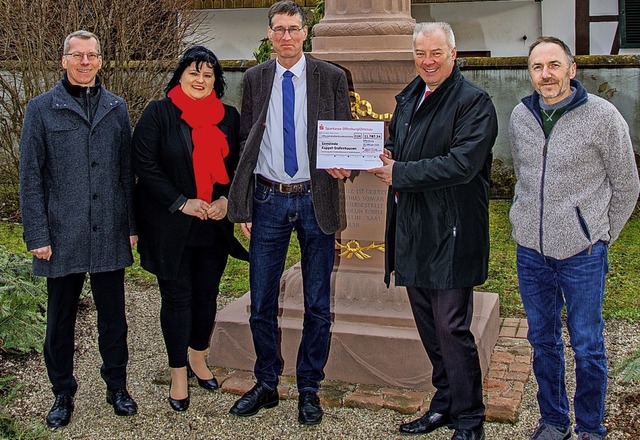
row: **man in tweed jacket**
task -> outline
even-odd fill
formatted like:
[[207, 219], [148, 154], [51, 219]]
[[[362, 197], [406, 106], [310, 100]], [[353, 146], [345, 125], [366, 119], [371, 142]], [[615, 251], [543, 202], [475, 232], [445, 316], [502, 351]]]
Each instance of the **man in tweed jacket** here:
[[615, 107], [606, 100], [587, 93], [580, 82], [575, 80], [576, 68], [570, 49], [559, 38], [541, 37], [531, 46], [528, 63], [531, 82], [536, 90], [514, 109], [509, 126], [509, 137], [517, 181], [510, 217], [517, 246], [517, 268], [521, 295], [529, 326], [528, 338], [534, 350], [533, 367], [539, 388], [537, 396], [541, 415], [539, 423], [531, 438], [540, 440], [571, 439], [569, 405], [565, 384], [564, 343], [562, 337], [562, 309], [566, 305], [567, 326], [576, 362], [576, 391], [574, 397], [575, 431], [580, 439], [600, 440], [605, 434], [603, 423], [607, 376], [607, 360], [604, 348], [602, 307], [606, 274], [608, 270], [607, 249], [618, 236], [635, 207], [639, 190], [638, 176], [627, 124]]
[[[278, 405], [277, 387], [283, 366], [279, 351], [278, 308], [279, 286], [291, 234], [295, 229], [301, 248], [304, 304], [305, 308], [302, 337], [299, 349], [296, 373], [299, 393], [299, 422], [303, 424], [318, 424], [323, 417], [317, 393], [328, 355], [331, 322], [330, 303], [330, 282], [334, 261], [334, 235], [344, 224], [340, 179], [351, 174], [343, 169], [324, 170], [316, 168], [316, 133], [318, 120], [350, 120], [350, 108], [346, 76], [342, 70], [327, 63], [303, 56], [302, 46], [307, 34], [304, 9], [291, 0], [274, 3], [269, 12], [268, 36], [278, 57], [248, 70], [244, 76], [240, 134], [242, 147], [240, 161], [230, 190], [228, 216], [233, 222], [240, 223], [244, 233], [250, 240], [250, 270], [251, 308], [250, 323], [256, 355], [254, 371], [258, 384], [234, 404], [229, 412], [238, 416], [252, 416], [262, 409]], [[285, 166], [283, 115], [283, 77], [291, 75], [295, 96], [295, 144], [297, 171], [293, 172]]]

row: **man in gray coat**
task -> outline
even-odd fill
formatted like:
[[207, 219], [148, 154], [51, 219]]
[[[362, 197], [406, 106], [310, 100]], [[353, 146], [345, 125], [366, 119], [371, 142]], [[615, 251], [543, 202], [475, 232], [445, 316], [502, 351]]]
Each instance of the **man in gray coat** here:
[[[256, 356], [254, 371], [258, 384], [235, 403], [229, 412], [238, 416], [252, 416], [262, 408], [269, 408], [279, 404], [277, 387], [282, 368], [279, 350], [278, 311], [279, 281], [283, 271], [291, 233], [296, 230], [302, 253], [303, 292], [305, 311], [296, 372], [299, 395], [299, 422], [303, 424], [319, 424], [323, 414], [317, 394], [328, 354], [331, 322], [330, 301], [330, 282], [335, 256], [334, 234], [343, 224], [345, 211], [341, 208], [340, 179], [351, 173], [341, 169], [325, 170], [316, 168], [316, 137], [318, 120], [350, 120], [350, 108], [346, 76], [342, 70], [325, 62], [303, 56], [302, 46], [307, 34], [304, 9], [291, 0], [274, 3], [270, 9], [268, 35], [278, 57], [248, 70], [244, 77], [240, 136], [242, 144], [241, 158], [230, 190], [228, 216], [234, 222], [241, 223], [241, 228], [250, 241], [251, 328]], [[286, 105], [291, 104], [291, 128], [286, 125]], [[290, 144], [287, 140], [289, 133], [294, 138]], [[290, 88], [288, 101], [287, 84]]]
[[102, 357], [101, 375], [107, 386], [106, 399], [117, 415], [135, 415], [138, 407], [126, 389], [126, 370], [128, 355], [124, 292], [124, 268], [133, 263], [131, 249], [137, 241], [132, 206], [133, 175], [130, 160], [131, 127], [126, 102], [102, 87], [98, 73], [102, 65], [99, 41], [95, 35], [86, 31], [76, 31], [65, 37], [62, 61], [65, 76], [49, 91], [30, 100], [26, 109], [20, 145], [20, 198], [25, 240], [28, 250], [34, 255], [33, 270], [35, 275], [47, 277], [48, 304], [44, 357], [56, 401], [45, 419], [49, 427], [67, 426], [74, 408], [73, 398], [78, 386], [73, 373], [74, 332], [78, 303], [86, 273], [90, 274], [91, 288], [98, 315], [99, 350]]
[[531, 436], [532, 440], [567, 440], [572, 437], [566, 386], [562, 311], [566, 304], [566, 321], [572, 348], [575, 354], [576, 389], [574, 397], [575, 431], [581, 440], [601, 440], [606, 433], [603, 424], [607, 378], [607, 359], [604, 346], [602, 309], [606, 274], [608, 270], [608, 248], [618, 236], [635, 207], [639, 191], [638, 175], [627, 124], [616, 108], [606, 100], [588, 93], [575, 77], [577, 68], [570, 50], [565, 43], [554, 37], [541, 37], [530, 47], [528, 64], [531, 81], [535, 91], [516, 106], [512, 113], [509, 126], [509, 138], [517, 182], [510, 217], [517, 246], [516, 257], [520, 291], [529, 326], [528, 339], [534, 349], [533, 368], [539, 388], [537, 396], [541, 416], [537, 427]]

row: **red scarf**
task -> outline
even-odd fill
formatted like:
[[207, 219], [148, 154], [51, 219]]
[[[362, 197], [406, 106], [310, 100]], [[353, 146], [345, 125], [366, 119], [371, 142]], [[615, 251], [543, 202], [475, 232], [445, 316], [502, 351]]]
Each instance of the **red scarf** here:
[[226, 136], [216, 125], [224, 118], [224, 106], [213, 91], [207, 98], [195, 100], [186, 95], [178, 83], [167, 95], [171, 100], [182, 112], [181, 118], [188, 124], [192, 131], [192, 139], [194, 146], [192, 160], [195, 177], [198, 198], [210, 203], [212, 197], [213, 187], [216, 183], [227, 184], [230, 180], [224, 164], [224, 158], [229, 154], [229, 148]]

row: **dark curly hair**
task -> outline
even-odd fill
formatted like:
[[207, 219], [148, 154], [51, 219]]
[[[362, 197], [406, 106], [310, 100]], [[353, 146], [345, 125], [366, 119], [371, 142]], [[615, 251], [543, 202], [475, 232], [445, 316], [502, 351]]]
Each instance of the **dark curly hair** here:
[[218, 59], [214, 53], [203, 46], [193, 46], [184, 53], [180, 59], [178, 65], [174, 71], [172, 76], [165, 88], [165, 94], [178, 84], [181, 77], [186, 68], [195, 62], [197, 71], [199, 71], [203, 63], [205, 63], [214, 70], [214, 90], [218, 98], [222, 97], [227, 86], [225, 81], [222, 67]]

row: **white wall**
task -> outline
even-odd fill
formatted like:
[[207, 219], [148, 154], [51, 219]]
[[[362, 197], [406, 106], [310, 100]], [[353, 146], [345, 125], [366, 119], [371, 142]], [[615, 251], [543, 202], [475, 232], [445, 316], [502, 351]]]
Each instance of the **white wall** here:
[[529, 46], [541, 33], [541, 19], [540, 4], [531, 0], [515, 0], [510, 1], [481, 2], [461, 3], [457, 2], [438, 4], [421, 4], [412, 6], [412, 15], [418, 22], [429, 21], [444, 21], [450, 23], [456, 36], [456, 44], [459, 51], [489, 50], [492, 56], [518, 56], [527, 55]]
[[[418, 21], [445, 21], [451, 24], [456, 35], [458, 49], [462, 51], [489, 50], [492, 56], [525, 56], [528, 52], [528, 47], [539, 35], [553, 35], [564, 41], [575, 51], [575, 25], [574, 0], [503, 0], [479, 2], [456, 2], [412, 5], [412, 16]], [[266, 35], [267, 27], [267, 8], [202, 10], [203, 19], [203, 25], [200, 29], [206, 46], [213, 50], [220, 59], [253, 59], [253, 52]], [[616, 23], [591, 23], [591, 54], [609, 54], [615, 33]], [[618, 0], [590, 0], [590, 15], [616, 15], [618, 11]], [[628, 50], [620, 53], [640, 53], [640, 49]]]
[[220, 60], [231, 60], [254, 59], [253, 52], [259, 45], [261, 39], [266, 37], [268, 25], [267, 8], [249, 8], [245, 9], [226, 9], [202, 10], [203, 23], [199, 29], [205, 40], [204, 44], [215, 53]]

